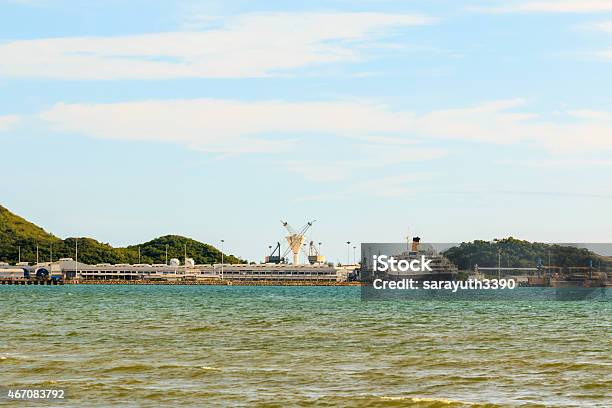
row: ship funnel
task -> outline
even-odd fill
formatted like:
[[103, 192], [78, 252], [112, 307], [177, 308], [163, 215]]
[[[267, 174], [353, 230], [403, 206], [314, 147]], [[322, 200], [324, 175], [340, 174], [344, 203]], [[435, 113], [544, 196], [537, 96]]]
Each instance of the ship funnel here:
[[420, 237], [414, 237], [412, 243], [412, 252], [418, 252], [419, 250]]

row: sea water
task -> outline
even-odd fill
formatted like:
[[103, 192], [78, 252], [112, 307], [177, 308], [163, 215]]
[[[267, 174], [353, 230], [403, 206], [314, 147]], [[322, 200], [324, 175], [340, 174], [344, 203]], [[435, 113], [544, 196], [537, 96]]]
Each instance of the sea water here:
[[[144, 286], [130, 285], [66, 285], [62, 286], [0, 286], [0, 390], [17, 389], [65, 389], [65, 400], [32, 404], [60, 406], [322, 406], [378, 407], [394, 406], [445, 407], [481, 406], [612, 407], [612, 303], [604, 301], [362, 301], [359, 287]], [[21, 405], [0, 396], [0, 404]]]

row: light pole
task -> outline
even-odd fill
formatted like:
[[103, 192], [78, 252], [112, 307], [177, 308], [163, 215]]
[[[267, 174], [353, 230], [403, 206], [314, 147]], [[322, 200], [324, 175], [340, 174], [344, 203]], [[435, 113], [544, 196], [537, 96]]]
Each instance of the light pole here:
[[350, 264], [350, 246], [351, 242], [349, 241], [345, 242], [347, 243], [347, 265]]
[[75, 238], [75, 277], [74, 275], [75, 280], [77, 279], [78, 275], [78, 238]]
[[221, 255], [222, 259], [221, 266], [221, 278], [223, 281], [224, 269], [224, 241], [222, 238], [221, 243]]
[[551, 272], [551, 253], [549, 249], [548, 251], [548, 274], [552, 273]]
[[356, 246], [353, 246], [353, 264], [356, 265]]

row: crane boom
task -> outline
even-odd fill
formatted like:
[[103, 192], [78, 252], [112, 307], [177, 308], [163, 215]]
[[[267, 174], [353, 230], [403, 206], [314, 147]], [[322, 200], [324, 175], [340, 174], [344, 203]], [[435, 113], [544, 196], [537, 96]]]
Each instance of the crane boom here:
[[295, 265], [299, 264], [299, 253], [304, 251], [302, 245], [305, 239], [305, 234], [307, 231], [313, 224], [315, 220], [307, 222], [298, 232], [287, 222], [281, 220], [282, 225], [286, 228], [289, 233], [286, 239], [289, 245], [289, 248], [293, 254], [293, 264]]
[[295, 230], [293, 228], [288, 222], [284, 221], [281, 220], [282, 225], [287, 229], [290, 234], [297, 234]]
[[315, 221], [316, 223], [316, 220], [311, 220], [313, 221], [308, 222], [304, 225], [300, 231], [299, 235], [304, 235], [308, 229], [312, 226]]

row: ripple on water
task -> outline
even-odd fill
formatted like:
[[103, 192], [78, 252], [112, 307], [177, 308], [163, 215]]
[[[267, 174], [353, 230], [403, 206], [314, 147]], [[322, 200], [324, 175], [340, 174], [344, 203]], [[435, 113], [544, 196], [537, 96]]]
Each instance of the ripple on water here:
[[[82, 286], [67, 286], [49, 289], [0, 287], [0, 306], [5, 330], [0, 331], [0, 381], [5, 384], [70, 387], [71, 403], [77, 406], [137, 405], [240, 406], [463, 407], [612, 406], [609, 394], [610, 387], [612, 308], [609, 303], [573, 302], [520, 303], [488, 302], [361, 302], [359, 288], [208, 287]], [[52, 310], [53, 322], [43, 313], [22, 314], [21, 305], [26, 304], [33, 310]]]

